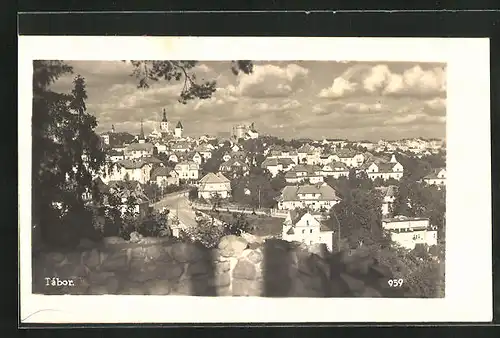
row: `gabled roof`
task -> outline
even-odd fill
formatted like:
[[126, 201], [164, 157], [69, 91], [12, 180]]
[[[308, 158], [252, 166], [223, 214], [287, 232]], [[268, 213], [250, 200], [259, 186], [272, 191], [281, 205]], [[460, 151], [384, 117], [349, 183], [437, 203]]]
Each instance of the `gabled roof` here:
[[355, 156], [357, 152], [351, 149], [339, 149], [335, 151], [335, 155], [336, 155], [340, 158], [351, 158]]
[[148, 163], [141, 159], [137, 160], [124, 159], [116, 162], [116, 164], [122, 166], [127, 169], [139, 169], [146, 165], [148, 165]]
[[381, 192], [383, 196], [388, 197], [394, 197], [396, 196], [398, 187], [394, 185], [388, 185], [390, 186], [385, 186], [375, 187], [375, 189]]
[[443, 170], [447, 171], [446, 170], [445, 168], [435, 168], [437, 169], [433, 169], [429, 174], [424, 177], [424, 179], [442, 179], [438, 177], [439, 172]]
[[183, 129], [183, 125], [182, 125], [181, 121], [178, 121], [177, 126], [176, 124], [176, 128], [178, 128]]
[[201, 184], [212, 184], [227, 183], [231, 181], [228, 179], [221, 173], [213, 174], [215, 173], [208, 173], [198, 182]]
[[323, 184], [312, 185], [292, 186], [287, 186], [282, 190], [281, 199], [283, 201], [295, 201], [299, 200], [298, 194], [320, 194], [320, 198], [315, 198], [315, 200], [326, 200], [335, 201], [340, 200], [335, 190], [331, 187], [325, 183]]
[[156, 180], [156, 179], [158, 176], [163, 177], [167, 177], [171, 176], [172, 168], [165, 167], [161, 166], [163, 167], [159, 167], [152, 170], [150, 176], [150, 180]]
[[324, 166], [323, 169], [328, 166], [329, 167], [334, 171], [349, 171], [349, 169], [347, 165], [345, 163], [337, 161], [332, 161]]

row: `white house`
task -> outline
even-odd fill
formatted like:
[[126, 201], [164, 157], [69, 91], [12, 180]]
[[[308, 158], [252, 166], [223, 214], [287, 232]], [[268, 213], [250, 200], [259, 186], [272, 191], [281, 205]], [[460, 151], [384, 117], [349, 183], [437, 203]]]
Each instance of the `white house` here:
[[179, 160], [179, 156], [175, 153], [171, 153], [173, 154], [170, 154], [168, 160], [172, 162], [178, 163], [180, 159]]
[[348, 177], [349, 173], [349, 169], [347, 165], [345, 163], [337, 161], [332, 161], [322, 167], [322, 175], [326, 177], [330, 177], [330, 176], [336, 179], [340, 178], [341, 177]]
[[292, 160], [295, 164], [299, 164], [299, 157], [297, 151], [292, 149], [293, 150], [283, 149], [270, 149], [268, 153], [267, 158], [288, 158]]
[[101, 180], [106, 183], [110, 181], [125, 181], [123, 180], [137, 181], [144, 184], [150, 180], [150, 173], [152, 168], [152, 164], [142, 160], [136, 160], [124, 159], [126, 160], [121, 160], [115, 163], [110, 163], [105, 166], [106, 175], [100, 175]]
[[322, 170], [320, 167], [313, 165], [309, 165], [299, 164], [287, 171], [285, 175], [285, 179], [287, 183], [299, 183], [308, 180], [310, 184], [315, 184], [324, 182], [324, 178], [322, 174]]
[[197, 152], [192, 153], [194, 154], [190, 154], [189, 159], [193, 161], [194, 162], [198, 163], [200, 165], [202, 164], [203, 158], [201, 154]]
[[190, 150], [191, 148], [191, 144], [190, 146], [189, 142], [178, 142], [176, 143], [171, 145], [171, 151], [176, 152], [186, 152]]
[[372, 161], [371, 164], [367, 165], [366, 172], [369, 178], [373, 180], [377, 178], [381, 178], [385, 180], [391, 178], [396, 180], [400, 180], [402, 178], [404, 169], [401, 163], [397, 161], [393, 154], [390, 162], [386, 162], [378, 160], [376, 161]]
[[222, 198], [229, 198], [231, 195], [231, 185], [230, 180], [221, 173], [213, 174], [215, 173], [209, 173], [199, 180], [198, 189], [198, 197], [200, 198], [209, 199], [216, 195], [220, 196]]
[[329, 210], [331, 207], [340, 202], [340, 198], [337, 194], [335, 190], [326, 183], [321, 183], [323, 184], [295, 186], [286, 186], [282, 191], [278, 199], [278, 209], [283, 210], [292, 210], [296, 208], [309, 208], [312, 210], [319, 210], [323, 208]]
[[282, 171], [285, 172], [293, 168], [295, 164], [290, 158], [266, 158], [261, 164], [261, 168], [266, 169], [271, 173], [272, 177], [275, 177], [278, 173]]
[[188, 180], [197, 180], [199, 179], [199, 175], [200, 167], [198, 163], [191, 161], [185, 161], [177, 163], [174, 169], [179, 175], [180, 180], [181, 179]]
[[338, 149], [333, 155], [333, 160], [344, 163], [349, 167], [352, 168], [356, 168], [360, 166], [364, 163], [365, 159], [364, 155], [355, 151], [351, 149]]
[[173, 169], [162, 166], [157, 168], [153, 169], [150, 175], [150, 181], [160, 187], [165, 187], [171, 185], [179, 185], [179, 176], [177, 172]]
[[213, 146], [210, 144], [200, 144], [200, 145], [196, 147], [194, 151], [195, 151], [201, 155], [206, 160], [208, 160], [212, 155]]
[[424, 182], [430, 185], [444, 186], [446, 183], [446, 169], [444, 168], [440, 168], [435, 170], [428, 175], [423, 178]]
[[321, 244], [325, 244], [328, 250], [332, 251], [333, 247], [333, 230], [326, 225], [324, 217], [320, 214], [316, 213], [312, 213], [308, 211], [290, 210], [288, 215], [283, 224], [282, 233], [282, 239], [288, 241], [295, 241], [304, 243], [308, 245]]
[[158, 142], [153, 145], [157, 148], [158, 153], [166, 153], [167, 151], [167, 146], [164, 144]]
[[112, 149], [108, 151], [106, 155], [107, 160], [108, 160], [114, 163], [125, 159], [125, 156], [123, 151], [116, 151], [113, 149]]
[[410, 250], [414, 249], [417, 244], [425, 244], [429, 246], [436, 245], [437, 243], [437, 230], [431, 226], [430, 226], [428, 218], [413, 218], [402, 216], [397, 216], [393, 218], [386, 218], [382, 219], [382, 228], [390, 234], [391, 240], [401, 246]]

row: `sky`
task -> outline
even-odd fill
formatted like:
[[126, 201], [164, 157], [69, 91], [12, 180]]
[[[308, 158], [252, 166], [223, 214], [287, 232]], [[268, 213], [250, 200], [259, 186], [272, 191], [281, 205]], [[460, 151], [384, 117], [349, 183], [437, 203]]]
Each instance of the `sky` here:
[[73, 67], [74, 74], [62, 77], [53, 84], [51, 89], [60, 92], [71, 91], [73, 77], [79, 73], [87, 83], [87, 109], [98, 118], [98, 132], [109, 131], [114, 124], [116, 131], [139, 133], [142, 118], [146, 134], [159, 126], [162, 109], [166, 110], [168, 119], [172, 126], [182, 121], [185, 135], [223, 135], [231, 132], [233, 125], [254, 123], [258, 132], [285, 138], [340, 138], [352, 140], [370, 140], [411, 138], [415, 137], [444, 138], [446, 119], [446, 64], [414, 63], [383, 63], [315, 61], [254, 61], [254, 73], [234, 75], [231, 71], [231, 61], [201, 61], [191, 70], [199, 80], [217, 80], [217, 89], [212, 98], [204, 100], [197, 99], [185, 105], [177, 102], [184, 80], [169, 82], [163, 80], [153, 83], [149, 89], [137, 89], [138, 80], [131, 75], [132, 67], [130, 63], [118, 61], [64, 61]]

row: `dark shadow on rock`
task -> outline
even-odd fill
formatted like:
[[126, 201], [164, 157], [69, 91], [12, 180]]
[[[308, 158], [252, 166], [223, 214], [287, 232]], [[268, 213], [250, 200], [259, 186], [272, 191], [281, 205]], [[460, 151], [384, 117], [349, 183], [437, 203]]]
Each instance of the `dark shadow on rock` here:
[[293, 263], [292, 253], [291, 252], [292, 248], [291, 244], [282, 240], [270, 239], [265, 241], [263, 248], [263, 264], [262, 268], [263, 282], [263, 296], [268, 297], [289, 297], [292, 286], [292, 281], [290, 273]]
[[[189, 251], [186, 258], [189, 260], [184, 272], [185, 276], [189, 282], [190, 288], [189, 294], [193, 296], [217, 296], [217, 291], [214, 284], [215, 274], [215, 265], [214, 258], [212, 255], [212, 251], [200, 244], [188, 244], [185, 248]], [[181, 246], [186, 245], [181, 243]], [[181, 280], [180, 284], [182, 284]]]

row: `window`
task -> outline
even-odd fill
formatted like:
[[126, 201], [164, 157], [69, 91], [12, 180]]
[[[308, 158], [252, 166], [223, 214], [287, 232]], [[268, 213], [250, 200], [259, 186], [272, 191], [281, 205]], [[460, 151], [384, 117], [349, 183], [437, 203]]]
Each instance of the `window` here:
[[302, 230], [302, 234], [305, 234], [305, 230]]
[[310, 233], [312, 234], [313, 233], [313, 229], [310, 229]]
[[306, 223], [307, 226], [309, 226], [309, 220], [307, 220]]

